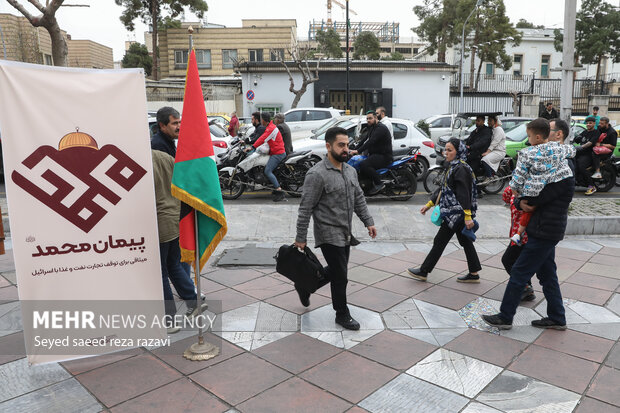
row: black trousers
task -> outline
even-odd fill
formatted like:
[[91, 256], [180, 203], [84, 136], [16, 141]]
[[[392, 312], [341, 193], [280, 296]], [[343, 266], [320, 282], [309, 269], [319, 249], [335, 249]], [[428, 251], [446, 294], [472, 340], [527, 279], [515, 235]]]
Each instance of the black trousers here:
[[[503, 265], [507, 273], [510, 275], [513, 266], [522, 252], [524, 245], [517, 245], [511, 243], [507, 248], [501, 259]], [[531, 287], [531, 280], [526, 283]]]
[[349, 315], [349, 310], [347, 305], [346, 290], [348, 282], [347, 275], [350, 250], [350, 246], [340, 247], [329, 244], [323, 244], [320, 247], [327, 264], [325, 268], [327, 276], [325, 281], [319, 287], [319, 288], [331, 282], [331, 294], [333, 307], [336, 312], [336, 316], [345, 316]]
[[369, 156], [366, 160], [362, 161], [360, 165], [360, 171], [363, 177], [370, 179], [376, 185], [381, 184], [380, 175], [375, 171], [389, 165], [392, 161], [392, 157], [388, 155], [378, 154], [374, 154]]
[[443, 221], [434, 239], [432, 248], [421, 266], [421, 270], [428, 273], [432, 271], [439, 260], [445, 248], [455, 233], [459, 242], [459, 243], [464, 249], [467, 260], [469, 272], [472, 273], [477, 272], [481, 270], [481, 265], [473, 243], [469, 238], [461, 233], [461, 232], [464, 227], [464, 221], [456, 225], [454, 229], [452, 229]]
[[594, 186], [594, 183], [591, 177], [591, 173], [587, 172], [587, 168], [591, 166], [593, 161], [593, 156], [589, 153], [578, 154], [576, 160], [576, 169], [578, 174], [587, 186]]
[[610, 155], [612, 154], [597, 155], [593, 150], [592, 153], [592, 163], [594, 171], [600, 169], [600, 164], [602, 160], [605, 160], [612, 156]]

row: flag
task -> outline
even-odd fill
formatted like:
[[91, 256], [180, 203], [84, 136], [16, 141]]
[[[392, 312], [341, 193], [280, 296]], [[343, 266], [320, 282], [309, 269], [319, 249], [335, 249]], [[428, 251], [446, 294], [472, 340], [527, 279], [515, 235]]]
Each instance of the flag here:
[[[195, 269], [195, 275], [199, 273], [227, 231], [227, 226], [217, 170], [195, 54], [193, 48], [189, 57], [184, 96], [182, 119], [172, 180], [172, 194], [183, 202], [180, 223], [180, 245], [182, 262], [195, 262], [198, 253], [200, 269]], [[198, 247], [196, 243], [196, 227], [198, 232]], [[195, 214], [199, 220], [195, 227]]]

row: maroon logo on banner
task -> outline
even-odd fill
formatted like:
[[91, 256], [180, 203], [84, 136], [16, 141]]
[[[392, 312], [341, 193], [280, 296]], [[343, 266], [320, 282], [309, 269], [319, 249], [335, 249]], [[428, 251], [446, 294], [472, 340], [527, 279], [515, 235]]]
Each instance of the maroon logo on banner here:
[[21, 163], [29, 169], [27, 177], [14, 170], [11, 176], [14, 183], [83, 231], [87, 233], [109, 212], [101, 204], [104, 199], [114, 206], [121, 200], [119, 188], [130, 191], [146, 173], [144, 169], [114, 145], [106, 145], [99, 149], [96, 141], [90, 135], [77, 131], [66, 135], [60, 140], [58, 149], [47, 145], [38, 148]]

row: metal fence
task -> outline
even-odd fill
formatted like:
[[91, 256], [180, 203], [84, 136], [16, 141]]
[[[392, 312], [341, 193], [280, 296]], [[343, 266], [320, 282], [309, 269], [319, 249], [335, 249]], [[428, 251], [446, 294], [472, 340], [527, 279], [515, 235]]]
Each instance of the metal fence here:
[[[507, 94], [485, 93], [464, 93], [463, 100], [463, 112], [503, 112], [505, 115], [514, 114], [513, 103], [513, 98]], [[449, 100], [449, 109], [450, 113], [458, 113], [460, 110], [459, 106], [460, 98], [459, 93], [451, 93]]]

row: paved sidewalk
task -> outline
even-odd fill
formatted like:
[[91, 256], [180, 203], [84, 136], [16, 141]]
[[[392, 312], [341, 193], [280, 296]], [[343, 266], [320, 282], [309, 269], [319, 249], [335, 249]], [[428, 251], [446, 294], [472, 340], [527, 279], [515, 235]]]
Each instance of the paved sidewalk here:
[[[189, 362], [180, 355], [195, 339], [192, 332], [182, 332], [170, 337], [177, 341], [169, 348], [139, 348], [119, 353], [56, 364], [28, 367], [23, 355], [23, 338], [13, 262], [10, 253], [0, 257], [0, 298], [7, 301], [0, 309], [0, 411], [13, 412], [177, 412], [440, 412], [620, 412], [620, 237], [563, 240], [556, 253], [570, 329], [564, 332], [537, 330], [528, 323], [544, 314], [545, 302], [536, 281], [537, 299], [520, 307], [512, 330], [500, 332], [481, 324], [480, 314], [496, 312], [508, 277], [500, 267], [505, 241], [485, 240], [476, 243], [483, 265], [481, 284], [458, 284], [454, 278], [467, 270], [463, 253], [453, 242], [425, 284], [411, 279], [404, 272], [407, 267], [419, 264], [430, 247], [429, 241], [363, 243], [352, 251], [348, 294], [352, 312], [362, 325], [360, 332], [343, 331], [335, 325], [327, 287], [312, 296], [309, 310], [301, 306], [292, 285], [270, 267], [220, 269], [209, 266], [204, 273], [202, 287], [209, 300], [221, 300], [222, 331], [206, 335], [208, 340], [221, 346], [221, 355], [207, 362]], [[246, 243], [240, 240], [223, 242], [217, 252]], [[264, 246], [278, 245], [270, 240]]]

